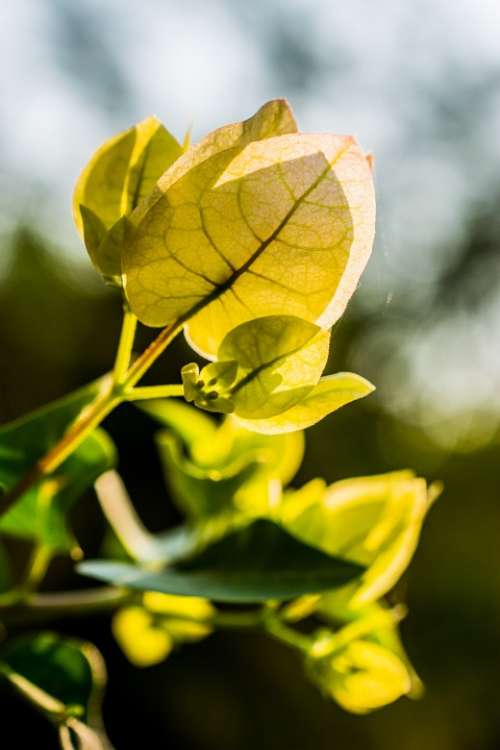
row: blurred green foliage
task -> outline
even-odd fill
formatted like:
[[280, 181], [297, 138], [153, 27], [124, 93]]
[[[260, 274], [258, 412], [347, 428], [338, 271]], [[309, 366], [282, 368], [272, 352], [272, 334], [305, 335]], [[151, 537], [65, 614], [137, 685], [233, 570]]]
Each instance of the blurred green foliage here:
[[[425, 684], [427, 690], [420, 702], [402, 702], [364, 718], [349, 716], [324, 699], [303, 678], [295, 656], [254, 634], [215, 635], [188, 650], [172, 654], [167, 664], [149, 669], [148, 679], [128, 664], [111, 639], [107, 618], [64, 624], [64, 631], [95, 642], [106, 652], [111, 676], [106, 708], [109, 732], [119, 748], [134, 748], [144, 741], [144, 726], [159, 744], [195, 750], [314, 747], [323, 750], [332, 746], [416, 750], [495, 750], [500, 744], [500, 719], [495, 700], [500, 660], [500, 574], [498, 565], [499, 435], [478, 449], [454, 453], [434, 444], [426, 434], [386, 413], [376, 396], [342, 411], [308, 431], [305, 462], [296, 479], [297, 487], [319, 474], [329, 481], [413, 466], [418, 473], [444, 481], [445, 493], [429, 515], [415, 560], [393, 598], [408, 603], [411, 615], [401, 626], [406, 647]], [[0, 284], [0, 418], [2, 424], [93, 379], [109, 367], [109, 353], [119, 329], [120, 303], [114, 292], [94, 288], [85, 271], [65, 268], [60, 258], [24, 227], [12, 241], [10, 265]], [[155, 530], [172, 524], [178, 516], [165, 493], [159, 461], [150, 447], [156, 427], [148, 417], [126, 405], [104, 423], [120, 450], [120, 469], [146, 523]], [[334, 332], [333, 362], [334, 369], [349, 369], [351, 353], [365, 334], [376, 330], [377, 321], [351, 309]], [[53, 748], [53, 735], [38, 719], [22, 724], [24, 706], [2, 689], [1, 696], [6, 725], [24, 746], [37, 737], [37, 748]], [[91, 494], [75, 509], [83, 545], [98, 554], [104, 526]], [[150, 376], [161, 382], [173, 381], [189, 350], [179, 339]], [[55, 561], [46, 586], [68, 587], [75, 584], [69, 565]], [[123, 712], [133, 692], [134, 711]], [[141, 332], [145, 344], [149, 332]]]

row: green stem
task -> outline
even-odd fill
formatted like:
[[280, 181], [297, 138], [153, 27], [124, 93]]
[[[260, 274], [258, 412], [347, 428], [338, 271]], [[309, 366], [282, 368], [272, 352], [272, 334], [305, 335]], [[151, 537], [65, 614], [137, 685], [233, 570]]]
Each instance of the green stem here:
[[39, 584], [43, 580], [49, 565], [52, 558], [52, 552], [50, 548], [45, 545], [35, 545], [29, 559], [23, 580], [13, 588], [0, 594], [0, 609], [5, 608], [14, 607], [25, 599]]
[[25, 593], [36, 589], [45, 576], [52, 557], [52, 551], [48, 546], [40, 544], [34, 547], [28, 565], [24, 584], [22, 588]]
[[184, 324], [185, 320], [179, 320], [164, 328], [160, 333], [142, 353], [135, 361], [129, 369], [123, 381], [122, 387], [125, 392], [134, 387], [137, 383], [163, 352], [179, 332]]
[[64, 718], [66, 711], [65, 705], [28, 680], [22, 675], [17, 673], [6, 664], [0, 663], [0, 675], [4, 676], [15, 690], [34, 707], [50, 718], [54, 719], [57, 723]]
[[121, 384], [129, 368], [132, 351], [137, 325], [137, 318], [130, 310], [125, 302], [124, 310], [121, 332], [115, 362], [113, 376], [114, 382], [117, 386]]
[[8, 625], [28, 622], [29, 623], [49, 620], [54, 618], [90, 615], [102, 612], [112, 611], [118, 607], [137, 600], [137, 594], [121, 588], [109, 586], [68, 592], [44, 593], [33, 594], [22, 601], [17, 603], [1, 602], [0, 607], [0, 619]]
[[266, 617], [263, 622], [264, 630], [270, 635], [277, 640], [303, 653], [310, 651], [313, 641], [311, 638], [295, 630], [286, 625], [274, 614]]
[[155, 544], [155, 537], [147, 531], [136, 512], [120, 475], [114, 469], [106, 472], [98, 478], [94, 485], [97, 497], [103, 513], [122, 545], [132, 558], [140, 561], [148, 559], [151, 550]]
[[144, 400], [177, 397], [182, 397], [184, 394], [184, 388], [182, 384], [170, 384], [166, 385], [138, 387], [130, 389], [126, 394], [127, 401]]

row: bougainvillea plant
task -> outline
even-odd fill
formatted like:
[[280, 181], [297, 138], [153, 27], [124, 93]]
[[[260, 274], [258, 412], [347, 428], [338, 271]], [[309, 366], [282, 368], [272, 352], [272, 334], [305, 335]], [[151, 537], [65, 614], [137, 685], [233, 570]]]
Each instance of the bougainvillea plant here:
[[[389, 606], [385, 597], [411, 562], [425, 515], [438, 490], [407, 470], [327, 484], [319, 478], [299, 488], [289, 486], [303, 458], [304, 430], [344, 405], [369, 394], [374, 387], [360, 375], [344, 372], [324, 375], [332, 328], [354, 292], [372, 249], [375, 215], [371, 160], [352, 137], [299, 132], [287, 102], [270, 101], [248, 120], [217, 129], [195, 145], [181, 144], [153, 117], [107, 141], [91, 159], [76, 183], [73, 206], [75, 222], [97, 272], [121, 291], [124, 313], [113, 371], [60, 400], [0, 428], [0, 534], [30, 541], [32, 551], [26, 571], [10, 579], [0, 564], [0, 675], [54, 724], [62, 748], [110, 748], [99, 710], [105, 679], [104, 661], [94, 646], [44, 629], [25, 635], [26, 622], [100, 611], [112, 613], [112, 631], [128, 659], [140, 668], [157, 663], [182, 644], [203, 639], [218, 628], [259, 629], [298, 652], [309, 677], [328, 696], [350, 711], [362, 714], [419, 691], [421, 685], [397, 637], [404, 606]], [[117, 472], [117, 451], [100, 423], [123, 402], [133, 402], [159, 424], [158, 446], [170, 495], [185, 518], [185, 524], [155, 536], [144, 528]], [[116, 540], [113, 557], [75, 562], [79, 574], [95, 580], [87, 589], [50, 593], [38, 591], [53, 556], [81, 554], [67, 520], [68, 509], [92, 485]], [[181, 331], [206, 364], [185, 363], [175, 384], [140, 385], [142, 377]], [[137, 324], [160, 329], [145, 351], [133, 353]]]

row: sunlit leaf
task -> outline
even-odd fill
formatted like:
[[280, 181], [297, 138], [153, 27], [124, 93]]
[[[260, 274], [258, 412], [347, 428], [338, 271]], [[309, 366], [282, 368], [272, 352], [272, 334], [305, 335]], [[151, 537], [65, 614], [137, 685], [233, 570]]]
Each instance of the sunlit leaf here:
[[87, 561], [78, 566], [79, 572], [88, 576], [134, 589], [189, 596], [199, 596], [220, 601], [237, 602], [256, 602], [271, 599], [289, 599], [304, 593], [334, 589], [345, 584], [361, 573], [361, 567], [324, 553], [299, 541], [271, 521], [259, 520], [252, 524], [227, 535], [187, 561], [162, 571], [153, 571], [129, 564], [100, 561]]
[[338, 373], [321, 378], [318, 384], [297, 403], [281, 413], [266, 419], [257, 419], [247, 420], [239, 418], [241, 424], [257, 432], [270, 435], [289, 432], [308, 428], [339, 408], [373, 392], [374, 386], [368, 381], [355, 373]]
[[236, 361], [238, 368], [235, 384], [230, 388], [230, 397], [234, 405], [234, 413], [238, 416], [256, 419], [269, 417], [281, 413], [305, 397], [318, 381], [327, 362], [330, 334], [314, 324], [293, 316], [267, 316], [246, 322], [232, 330], [224, 339], [218, 351], [218, 361]]
[[300, 467], [304, 454], [305, 444], [304, 433], [299, 431], [288, 434], [272, 436], [260, 435], [242, 428], [237, 421], [230, 417], [225, 422], [223, 428], [226, 434], [230, 432], [233, 438], [232, 449], [231, 453], [233, 456], [245, 454], [249, 455], [255, 453], [263, 471], [268, 477], [279, 479], [284, 486], [291, 481]]
[[367, 160], [351, 137], [302, 134], [276, 128], [276, 113], [284, 110], [280, 102], [271, 102], [244, 124], [229, 128], [238, 137], [209, 136], [209, 148], [202, 146], [183, 156], [161, 178], [155, 195], [131, 217], [123, 260], [129, 304], [142, 322], [155, 326], [189, 321], [189, 338], [195, 347], [210, 357], [215, 355], [224, 335], [241, 322], [268, 314], [290, 314], [329, 327], [341, 314], [354, 290], [371, 251], [374, 227], [374, 205], [372, 179]]
[[217, 426], [214, 420], [207, 415], [179, 401], [171, 399], [156, 399], [149, 401], [139, 401], [134, 404], [162, 425], [171, 428], [174, 432], [187, 446], [192, 447], [196, 444], [200, 443], [208, 446], [212, 445]]
[[284, 508], [282, 520], [289, 529], [300, 538], [330, 554], [339, 555], [366, 566], [366, 570], [357, 584], [351, 588], [350, 606], [361, 606], [382, 596], [396, 583], [410, 562], [417, 545], [423, 521], [432, 498], [423, 479], [415, 478], [412, 472], [402, 471], [383, 475], [344, 480], [331, 485], [319, 501], [308, 504], [305, 508], [299, 504], [294, 515], [293, 495], [289, 498], [290, 505]]
[[107, 141], [97, 150], [78, 179], [73, 196], [73, 211], [75, 223], [82, 236], [94, 264], [106, 276], [119, 276], [121, 272], [120, 254], [123, 240], [124, 225], [122, 220], [152, 191], [158, 178], [182, 153], [182, 149], [175, 139], [155, 117], [150, 117]]
[[157, 441], [165, 473], [165, 478], [179, 507], [191, 518], [198, 518], [221, 513], [231, 507], [234, 495], [255, 473], [259, 466], [255, 457], [244, 455], [236, 458], [220, 468], [212, 468], [200, 467], [184, 454], [180, 443], [173, 435], [163, 433], [158, 436]]
[[266, 103], [251, 117], [246, 120], [223, 126], [211, 132], [195, 145], [190, 146], [190, 138], [182, 145], [186, 153], [174, 162], [169, 170], [162, 175], [156, 190], [150, 194], [147, 202], [138, 207], [131, 219], [134, 224], [138, 224], [152, 204], [156, 203], [162, 197], [166, 189], [184, 175], [213, 156], [221, 152], [230, 151], [231, 155], [238, 153], [252, 142], [276, 136], [297, 132], [297, 125], [290, 107], [287, 101], [283, 99], [276, 99]]
[[[66, 524], [66, 516], [71, 506], [93, 483], [101, 473], [114, 466], [116, 459], [116, 452], [110, 437], [101, 429], [96, 429], [59, 468], [53, 475], [39, 482], [25, 493], [0, 519], [0, 532], [29, 539], [35, 539], [56, 550], [69, 550], [75, 544]], [[68, 426], [99, 393], [104, 384], [102, 380], [84, 387], [61, 399], [0, 428], [0, 481], [7, 489], [11, 488], [64, 433]]]
[[187, 404], [172, 400], [158, 400], [141, 404], [141, 408], [162, 424], [171, 428], [158, 433], [157, 442], [165, 473], [165, 478], [180, 508], [192, 518], [198, 519], [230, 510], [237, 510], [256, 513], [266, 508], [266, 500], [258, 483], [275, 479], [285, 484], [291, 480], [300, 466], [304, 451], [304, 436], [299, 432], [269, 437], [242, 428], [230, 417], [217, 426], [213, 419]]

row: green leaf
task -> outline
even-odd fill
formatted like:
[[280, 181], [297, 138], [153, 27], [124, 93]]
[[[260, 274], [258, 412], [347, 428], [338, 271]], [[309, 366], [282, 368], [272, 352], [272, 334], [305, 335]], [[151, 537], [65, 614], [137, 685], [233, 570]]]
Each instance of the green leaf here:
[[[96, 429], [61, 466], [54, 474], [38, 483], [24, 494], [7, 512], [0, 520], [0, 532], [38, 541], [55, 550], [68, 551], [75, 543], [66, 526], [66, 515], [77, 498], [106, 470], [113, 467], [116, 462], [116, 452], [110, 437], [101, 429]], [[6, 489], [13, 487], [47, 450], [62, 437], [67, 427], [99, 393], [105, 381], [101, 380], [90, 384], [55, 402], [0, 428], [0, 481]]]
[[191, 518], [195, 519], [218, 514], [227, 510], [232, 506], [232, 499], [237, 492], [255, 473], [259, 466], [257, 460], [244, 456], [231, 462], [222, 469], [199, 467], [185, 456], [180, 443], [174, 436], [167, 434], [160, 434], [157, 440], [166, 480], [180, 509]]
[[0, 661], [3, 673], [10, 679], [10, 672], [21, 676], [67, 707], [71, 707], [73, 715], [86, 716], [94, 685], [94, 676], [97, 661], [99, 665], [98, 683], [103, 683], [102, 667], [101, 660], [95, 656], [95, 648], [89, 644], [73, 639], [64, 638], [52, 632], [41, 632], [34, 635], [24, 635], [9, 641], [0, 653]]
[[[81, 725], [81, 735], [99, 740], [99, 745], [88, 745], [89, 748], [108, 748], [109, 744], [102, 729], [101, 706], [106, 680], [106, 671], [101, 655], [92, 644], [72, 638], [66, 638], [51, 632], [41, 632], [34, 635], [24, 635], [9, 641], [0, 653], [0, 672], [18, 692], [44, 712], [51, 720], [62, 726], [69, 726], [78, 736]], [[82, 724], [84, 720], [88, 726]]]
[[240, 427], [232, 418], [226, 419], [220, 426], [196, 409], [181, 402], [167, 400], [147, 402], [141, 407], [161, 423], [171, 428], [157, 434], [157, 442], [167, 482], [180, 508], [195, 520], [222, 512], [233, 510], [256, 512], [264, 509], [266, 494], [259, 485], [277, 479], [283, 483], [289, 482], [299, 468], [304, 452], [304, 437], [300, 432], [270, 437], [256, 434]]
[[147, 325], [158, 326], [189, 321], [188, 338], [195, 348], [210, 358], [214, 356], [224, 336], [239, 323], [265, 315], [293, 315], [328, 327], [342, 314], [370, 255], [374, 229], [374, 203], [371, 171], [364, 155], [351, 137], [296, 133], [286, 104], [277, 100], [264, 105], [250, 120], [218, 131], [182, 157], [163, 175], [151, 200], [131, 215], [123, 258], [127, 297], [134, 313]]
[[318, 381], [328, 358], [329, 333], [314, 324], [292, 316], [265, 316], [240, 324], [225, 337], [218, 351], [218, 360], [204, 367], [200, 373], [197, 364], [192, 363], [181, 368], [186, 401], [194, 401], [199, 407], [209, 411], [232, 412], [239, 416], [258, 419], [281, 413], [305, 397]]
[[217, 426], [213, 419], [196, 409], [176, 400], [170, 399], [157, 399], [149, 401], [136, 401], [134, 405], [156, 420], [159, 424], [171, 428], [180, 439], [189, 447], [199, 443], [210, 445], [216, 432]]
[[332, 555], [340, 555], [350, 560], [366, 566], [366, 570], [357, 583], [349, 589], [350, 607], [360, 607], [379, 598], [392, 588], [407, 567], [415, 551], [425, 516], [435, 494], [433, 486], [428, 491], [425, 480], [415, 477], [411, 471], [401, 471], [382, 475], [344, 480], [331, 485], [320, 498], [305, 504], [301, 497], [295, 509], [293, 493], [288, 496], [280, 516], [282, 521], [291, 532], [301, 539]]
[[81, 709], [82, 715], [86, 710], [92, 690], [92, 672], [90, 664], [82, 651], [80, 641], [67, 640], [51, 632], [19, 637], [9, 642], [0, 654], [0, 660], [16, 673], [21, 675], [67, 706], [75, 706]]
[[97, 150], [78, 179], [73, 196], [73, 210], [75, 223], [85, 242], [93, 263], [106, 276], [119, 276], [121, 272], [120, 254], [124, 235], [123, 217], [128, 216], [141, 201], [150, 194], [160, 176], [182, 153], [182, 149], [175, 139], [155, 117], [150, 117], [107, 141]]
[[188, 596], [199, 596], [220, 601], [235, 602], [257, 602], [272, 599], [288, 599], [306, 593], [333, 589], [350, 581], [362, 572], [362, 568], [335, 557], [329, 556], [314, 548], [300, 542], [274, 523], [266, 520], [258, 520], [250, 525], [229, 534], [189, 560], [159, 572], [152, 571], [132, 565], [102, 561], [86, 561], [76, 568], [84, 575], [135, 589]]
[[374, 386], [368, 381], [357, 374], [341, 372], [321, 378], [318, 384], [297, 403], [288, 409], [270, 418], [246, 420], [239, 417], [238, 420], [243, 426], [260, 433], [271, 435], [306, 429], [319, 421], [329, 414], [343, 406], [368, 395], [374, 390]]
[[11, 578], [11, 571], [10, 562], [3, 544], [0, 543], [0, 593], [5, 591], [9, 589]]
[[218, 361], [235, 361], [238, 366], [236, 381], [230, 390], [230, 397], [234, 405], [234, 414], [243, 418], [260, 419], [280, 414], [303, 399], [318, 381], [327, 362], [330, 334], [314, 324], [293, 316], [267, 316], [246, 322], [236, 327], [225, 337], [218, 351]]

